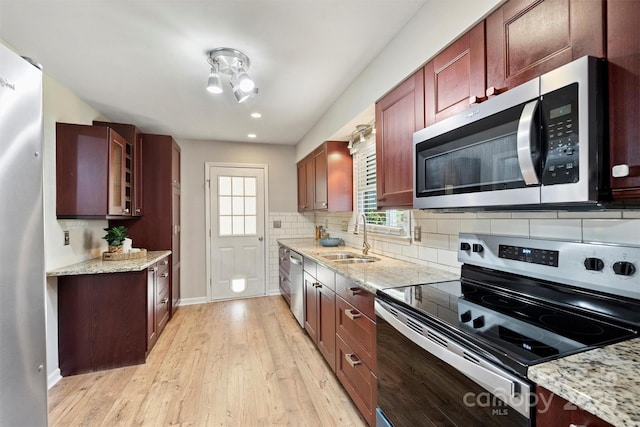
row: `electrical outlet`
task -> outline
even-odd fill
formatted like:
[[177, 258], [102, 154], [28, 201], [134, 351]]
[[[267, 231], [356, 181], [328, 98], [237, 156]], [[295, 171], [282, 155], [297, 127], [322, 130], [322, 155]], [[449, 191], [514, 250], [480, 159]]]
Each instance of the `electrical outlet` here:
[[65, 246], [70, 244], [70, 239], [69, 232], [70, 231], [66, 230], [64, 232], [64, 244]]
[[274, 230], [276, 228], [280, 228], [282, 227], [281, 220], [274, 220], [273, 222], [273, 226]]
[[421, 226], [415, 226], [414, 229], [414, 241], [416, 242], [420, 242], [421, 240]]

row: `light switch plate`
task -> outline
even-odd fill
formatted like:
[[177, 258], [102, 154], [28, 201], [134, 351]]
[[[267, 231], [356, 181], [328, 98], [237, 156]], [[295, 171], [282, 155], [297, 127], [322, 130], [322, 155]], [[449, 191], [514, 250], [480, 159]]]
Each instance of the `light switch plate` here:
[[70, 231], [66, 230], [64, 232], [64, 244], [65, 246], [70, 244], [70, 237], [69, 232]]
[[414, 241], [416, 242], [420, 242], [421, 240], [421, 226], [415, 226], [414, 229]]

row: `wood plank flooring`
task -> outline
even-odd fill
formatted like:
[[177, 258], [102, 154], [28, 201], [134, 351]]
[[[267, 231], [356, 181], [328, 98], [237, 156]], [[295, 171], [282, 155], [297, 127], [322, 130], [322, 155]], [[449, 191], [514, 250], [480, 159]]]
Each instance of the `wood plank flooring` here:
[[55, 426], [303, 426], [366, 426], [358, 411], [310, 339], [299, 326], [281, 296], [274, 296], [181, 307], [167, 326], [148, 358], [146, 364], [64, 378], [49, 391], [49, 426]]

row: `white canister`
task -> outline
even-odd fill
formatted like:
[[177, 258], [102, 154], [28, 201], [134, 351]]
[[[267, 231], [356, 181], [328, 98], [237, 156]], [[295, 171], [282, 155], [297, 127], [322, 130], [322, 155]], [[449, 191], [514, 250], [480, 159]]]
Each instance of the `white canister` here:
[[130, 252], [132, 247], [132, 239], [128, 238], [125, 238], [123, 241], [123, 252], [126, 253]]

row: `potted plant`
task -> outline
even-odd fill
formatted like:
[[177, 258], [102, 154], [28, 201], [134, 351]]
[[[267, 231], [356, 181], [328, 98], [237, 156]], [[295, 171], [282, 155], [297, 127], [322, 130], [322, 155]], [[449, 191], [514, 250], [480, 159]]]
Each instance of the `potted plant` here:
[[108, 252], [113, 253], [119, 253], [123, 252], [123, 243], [126, 238], [128, 238], [127, 231], [127, 227], [123, 226], [115, 226], [113, 227], [103, 229], [108, 233], [102, 238], [107, 241], [109, 246], [108, 248]]

